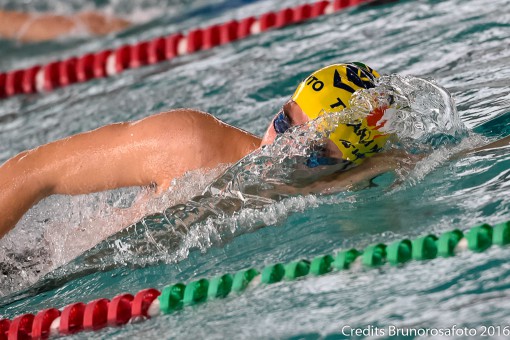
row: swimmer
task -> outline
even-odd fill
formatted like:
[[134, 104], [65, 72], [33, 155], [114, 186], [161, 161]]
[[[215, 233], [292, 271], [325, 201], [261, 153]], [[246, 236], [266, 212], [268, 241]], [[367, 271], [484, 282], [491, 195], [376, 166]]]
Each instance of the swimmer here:
[[123, 30], [132, 25], [129, 21], [119, 18], [110, 17], [101, 13], [88, 11], [69, 16], [45, 13], [28, 13], [0, 10], [0, 38], [10, 39], [28, 42], [33, 42], [50, 40], [59, 38], [70, 34], [70, 33], [82, 31], [92, 35], [103, 35]]
[[[76, 195], [132, 186], [155, 186], [156, 192], [161, 193], [170, 187], [172, 180], [191, 170], [214, 168], [220, 164], [236, 162], [259, 148], [272, 143], [279, 134], [283, 134], [291, 127], [305, 123], [317, 117], [324, 110], [341, 110], [348, 107], [353, 91], [374, 87], [374, 81], [380, 74], [362, 63], [330, 65], [313, 73], [300, 84], [292, 97], [273, 118], [262, 138], [225, 123], [206, 113], [189, 109], [178, 109], [150, 116], [137, 121], [113, 124], [58, 140], [21, 153], [6, 161], [0, 168], [0, 210], [2, 214], [0, 221], [0, 238], [13, 228], [26, 211], [45, 197], [56, 194]], [[359, 182], [371, 179], [382, 173], [394, 170], [414, 157], [398, 151], [381, 152], [388, 136], [384, 135], [377, 130], [377, 123], [381, 113], [372, 113], [358, 125], [339, 124], [331, 134], [320, 154], [308, 160], [308, 166], [335, 164], [345, 164], [348, 170], [333, 173], [324, 180], [313, 183], [315, 192], [327, 192], [332, 188], [347, 188]], [[510, 137], [485, 146], [491, 148], [510, 144]]]

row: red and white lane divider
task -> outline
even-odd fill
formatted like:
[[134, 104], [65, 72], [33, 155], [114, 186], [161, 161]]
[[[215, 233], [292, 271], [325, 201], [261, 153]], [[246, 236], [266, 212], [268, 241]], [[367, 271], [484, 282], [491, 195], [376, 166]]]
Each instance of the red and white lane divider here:
[[83, 331], [96, 331], [106, 327], [114, 327], [156, 316], [160, 314], [160, 304], [157, 298], [162, 293], [155, 289], [150, 288], [142, 290], [135, 295], [125, 293], [118, 295], [111, 300], [102, 298], [86, 303], [79, 302], [68, 305], [61, 310], [53, 308], [44, 309], [35, 314], [23, 314], [11, 320], [7, 319], [0, 320], [0, 340], [45, 339], [55, 336], [68, 335]]
[[125, 45], [113, 50], [105, 50], [80, 56], [57, 61], [44, 65], [37, 65], [29, 68], [0, 73], [0, 99], [20, 94], [42, 93], [51, 91], [57, 88], [88, 81], [92, 79], [112, 76], [126, 70], [169, 60], [179, 56], [193, 53], [229, 43], [240, 39], [272, 29], [279, 28], [298, 23], [370, 1], [371, 0], [325, 0], [290, 8], [286, 8], [276, 12], [269, 12], [257, 17], [248, 17], [239, 21], [234, 20], [221, 24], [191, 30], [186, 34], [178, 33], [163, 37], [158, 37], [149, 41], [144, 41], [131, 45]]

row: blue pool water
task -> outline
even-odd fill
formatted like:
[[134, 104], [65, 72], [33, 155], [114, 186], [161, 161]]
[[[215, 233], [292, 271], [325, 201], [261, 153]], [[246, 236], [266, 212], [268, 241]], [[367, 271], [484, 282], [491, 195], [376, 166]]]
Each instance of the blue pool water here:
[[[328, 196], [315, 195], [285, 199], [264, 208], [264, 228], [251, 228], [249, 221], [259, 217], [254, 211], [240, 211], [224, 221], [236, 227], [235, 237], [218, 238], [207, 222], [194, 226], [197, 236], [176, 248], [168, 249], [168, 258], [146, 259], [105, 257], [103, 262], [88, 264], [73, 259], [102, 240], [148, 214], [185, 201], [201, 192], [226, 166], [207, 172], [189, 173], [160, 198], [150, 196], [150, 192], [133, 188], [76, 197], [50, 197], [31, 210], [9, 236], [0, 241], [0, 316], [8, 317], [49, 307], [153, 287], [161, 289], [165, 285], [276, 262], [307, 258], [348, 247], [361, 248], [375, 241], [389, 242], [458, 228], [465, 229], [483, 222], [496, 223], [510, 219], [509, 181], [510, 165], [509, 146], [447, 161], [449, 146], [433, 151], [408, 174], [387, 174], [375, 179], [375, 185]], [[159, 65], [127, 72], [117, 77], [69, 87], [43, 96], [17, 97], [0, 102], [0, 158], [2, 162], [22, 150], [114, 122], [136, 119], [174, 107], [193, 107], [209, 112], [229, 123], [261, 136], [270, 118], [287, 99], [301, 79], [319, 67], [334, 62], [361, 60], [382, 73], [396, 73], [434, 79], [453, 93], [462, 122], [475, 134], [464, 138], [460, 146], [467, 148], [510, 135], [510, 100], [510, 36], [510, 0], [484, 2], [472, 0], [412, 0], [348, 10], [295, 26], [254, 36], [240, 42]], [[257, 288], [244, 294], [117, 329], [106, 329], [96, 334], [81, 333], [74, 338], [100, 337], [105, 338], [317, 338], [340, 333], [343, 326], [452, 327], [507, 326], [510, 309], [509, 249], [494, 248], [483, 254], [464, 253], [455, 258], [408, 264], [401, 268], [386, 267], [375, 271], [340, 273]], [[283, 7], [296, 2], [242, 1], [146, 1], [142, 4], [107, 0], [94, 5], [135, 18], [152, 18], [122, 33], [101, 39], [79, 38], [25, 47], [0, 40], [0, 69], [6, 70], [188, 29]], [[80, 2], [49, 2], [42, 7], [70, 11], [79, 7]], [[139, 197], [148, 197], [144, 203], [129, 205]], [[0, 5], [16, 7], [16, 3], [2, 0]]]

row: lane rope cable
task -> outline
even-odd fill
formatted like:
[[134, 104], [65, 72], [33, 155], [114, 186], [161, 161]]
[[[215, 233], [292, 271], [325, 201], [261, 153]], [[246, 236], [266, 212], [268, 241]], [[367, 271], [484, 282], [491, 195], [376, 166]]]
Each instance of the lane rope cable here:
[[29, 313], [18, 316], [11, 320], [7, 319], [0, 320], [0, 340], [43, 339], [56, 336], [63, 336], [85, 331], [96, 331], [108, 327], [116, 327], [132, 322], [137, 322], [163, 314], [175, 313], [186, 307], [203, 303], [210, 300], [221, 299], [231, 296], [238, 296], [248, 289], [253, 289], [257, 286], [305, 278], [309, 276], [322, 276], [334, 271], [359, 270], [381, 267], [386, 264], [393, 266], [400, 266], [412, 260], [417, 261], [430, 260], [440, 257], [450, 257], [464, 251], [483, 252], [493, 245], [504, 246], [510, 244], [510, 220], [493, 226], [485, 223], [463, 232], [458, 229], [445, 232], [439, 236], [431, 234], [419, 237], [413, 240], [407, 239], [396, 241], [390, 244], [378, 243], [368, 246], [362, 251], [355, 249], [342, 250], [335, 253], [318, 256], [311, 260], [298, 260], [287, 263], [279, 263], [268, 265], [260, 269], [248, 268], [233, 274], [229, 273], [209, 279], [205, 278], [186, 283], [176, 283], [167, 286], [160, 291], [153, 288], [144, 289], [135, 294], [123, 293], [116, 296], [112, 299], [100, 298], [87, 303], [79, 302], [70, 304], [61, 309], [48, 308], [33, 314]]

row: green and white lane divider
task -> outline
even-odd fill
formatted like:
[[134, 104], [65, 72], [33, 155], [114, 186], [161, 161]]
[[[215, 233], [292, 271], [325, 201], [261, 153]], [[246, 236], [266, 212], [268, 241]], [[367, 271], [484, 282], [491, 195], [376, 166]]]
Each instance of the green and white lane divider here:
[[510, 221], [494, 225], [484, 224], [472, 228], [464, 232], [458, 229], [446, 232], [438, 236], [431, 234], [419, 237], [413, 240], [405, 239], [393, 242], [389, 244], [379, 243], [371, 245], [362, 250], [353, 249], [341, 250], [335, 253], [318, 256], [310, 260], [303, 259], [287, 263], [279, 263], [268, 265], [260, 269], [248, 268], [232, 274], [228, 273], [209, 279], [204, 278], [186, 283], [177, 283], [166, 286], [162, 291], [151, 288], [142, 290], [133, 296], [127, 293], [119, 294], [111, 300], [105, 299], [97, 299], [86, 304], [81, 302], [71, 304], [61, 309], [51, 308], [43, 310], [35, 314], [25, 314], [12, 319], [0, 320], [0, 339], [43, 339], [53, 336], [71, 334], [82, 331], [96, 331], [108, 326], [118, 326], [128, 323], [154, 317], [158, 315], [176, 313], [189, 306], [198, 305], [214, 299], [222, 299], [232, 295], [239, 295], [246, 291], [260, 285], [268, 285], [284, 281], [291, 281], [308, 277], [325, 275], [331, 272], [367, 268], [377, 268], [384, 265], [401, 266], [410, 261], [432, 260], [438, 257], [450, 257], [463, 251], [483, 252], [493, 245], [504, 246], [510, 244]]

